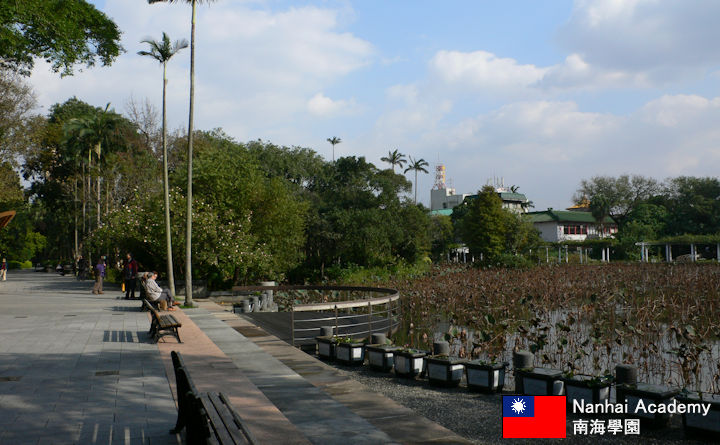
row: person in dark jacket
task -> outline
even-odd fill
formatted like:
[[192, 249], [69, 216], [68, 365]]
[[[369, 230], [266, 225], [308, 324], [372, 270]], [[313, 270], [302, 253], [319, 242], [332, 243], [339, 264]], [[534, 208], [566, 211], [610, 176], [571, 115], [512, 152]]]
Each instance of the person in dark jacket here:
[[135, 299], [135, 293], [136, 281], [138, 270], [138, 263], [134, 259], [131, 254], [132, 253], [127, 253], [125, 264], [123, 270], [123, 277], [125, 285], [125, 299]]

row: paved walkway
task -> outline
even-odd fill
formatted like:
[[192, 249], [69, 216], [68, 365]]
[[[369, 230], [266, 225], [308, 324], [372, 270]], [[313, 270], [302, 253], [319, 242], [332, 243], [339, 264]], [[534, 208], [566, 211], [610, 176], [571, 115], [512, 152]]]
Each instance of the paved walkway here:
[[183, 437], [167, 433], [176, 421], [173, 372], [169, 354], [173, 349], [181, 352], [199, 391], [224, 391], [260, 444], [305, 444], [469, 443], [459, 436], [347, 378], [339, 372], [238, 317], [209, 302], [198, 309], [174, 312], [184, 325], [180, 330], [182, 345], [169, 335], [155, 345], [148, 337], [149, 321], [139, 302], [119, 299], [120, 290], [108, 291], [103, 295], [91, 295], [92, 281], [80, 282], [71, 277], [28, 271], [11, 271], [6, 282], [0, 282], [0, 444], [182, 444]]
[[176, 409], [158, 347], [148, 341], [146, 333], [149, 327], [147, 314], [139, 311], [137, 301], [114, 300], [119, 291], [98, 295], [90, 294], [92, 281], [80, 282], [68, 277], [30, 271], [8, 271], [8, 281], [0, 282], [0, 444], [80, 444], [135, 443], [176, 444], [180, 439], [167, 433], [176, 418]]

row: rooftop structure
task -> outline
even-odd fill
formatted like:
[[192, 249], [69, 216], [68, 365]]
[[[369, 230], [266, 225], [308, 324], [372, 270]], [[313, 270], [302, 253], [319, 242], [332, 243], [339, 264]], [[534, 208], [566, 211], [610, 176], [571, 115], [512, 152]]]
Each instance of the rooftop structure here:
[[542, 239], [549, 242], [568, 241], [582, 241], [587, 239], [611, 237], [617, 232], [617, 224], [613, 218], [608, 216], [600, 223], [596, 220], [590, 212], [583, 211], [563, 210], [554, 210], [550, 208], [544, 211], [532, 212], [528, 213], [534, 226], [539, 230]]

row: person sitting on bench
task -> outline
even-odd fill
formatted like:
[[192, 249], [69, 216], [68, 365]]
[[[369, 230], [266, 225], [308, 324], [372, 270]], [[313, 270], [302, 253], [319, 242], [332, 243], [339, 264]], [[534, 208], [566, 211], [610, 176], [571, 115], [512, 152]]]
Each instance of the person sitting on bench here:
[[145, 287], [148, 300], [157, 301], [162, 305], [163, 301], [167, 306], [168, 310], [175, 310], [174, 305], [178, 305], [180, 303], [175, 302], [170, 294], [169, 289], [162, 289], [155, 281], [158, 275], [157, 272], [146, 273]]

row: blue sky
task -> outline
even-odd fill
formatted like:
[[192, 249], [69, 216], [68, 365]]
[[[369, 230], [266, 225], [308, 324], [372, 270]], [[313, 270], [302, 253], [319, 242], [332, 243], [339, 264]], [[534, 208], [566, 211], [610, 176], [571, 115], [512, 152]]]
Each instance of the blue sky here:
[[[261, 138], [278, 144], [308, 146], [330, 159], [332, 147], [325, 140], [333, 135], [343, 139], [335, 154], [363, 156], [380, 167], [380, 158], [393, 149], [431, 162], [431, 174], [419, 176], [419, 197], [427, 206], [436, 162], [441, 161], [458, 193], [473, 193], [494, 176], [503, 177], [506, 185], [518, 185], [538, 209], [567, 207], [581, 179], [597, 175], [641, 174], [662, 179], [676, 175], [715, 176], [720, 169], [720, 72], [720, 29], [712, 20], [720, 15], [720, 3], [711, 0], [661, 1], [653, 0], [463, 1], [443, 2], [419, 0], [220, 1], [199, 7], [197, 34], [196, 128], [221, 128], [239, 141]], [[109, 103], [123, 113], [130, 97], [160, 106], [161, 69], [154, 61], [136, 55], [143, 37], [159, 38], [164, 30], [174, 39], [189, 38], [190, 7], [183, 3], [148, 5], [145, 0], [99, 0], [93, 2], [120, 25], [126, 51], [112, 67], [86, 70], [62, 79], [39, 62], [31, 79], [44, 113], [49, 106], [74, 95], [97, 106]], [[169, 69], [169, 123], [175, 129], [186, 126], [189, 50], [172, 59]]]

